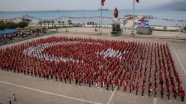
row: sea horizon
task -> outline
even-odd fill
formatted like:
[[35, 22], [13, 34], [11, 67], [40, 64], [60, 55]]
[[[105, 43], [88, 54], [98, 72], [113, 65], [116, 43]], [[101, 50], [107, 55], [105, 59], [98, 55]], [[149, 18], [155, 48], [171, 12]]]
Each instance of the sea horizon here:
[[[57, 20], [64, 21], [66, 21], [65, 22], [70, 19], [74, 22], [72, 23], [82, 23], [93, 22], [99, 24], [100, 22], [100, 18], [95, 18], [94, 17], [99, 16], [101, 16], [101, 14], [100, 10], [96, 9], [98, 10], [47, 10], [29, 11], [1, 11], [0, 14], [0, 21], [1, 19], [5, 19], [21, 17], [24, 15], [27, 15], [32, 16], [36, 18], [47, 19], [56, 19], [60, 17], [62, 17], [63, 18]], [[135, 15], [139, 15], [152, 16], [157, 17], [157, 19], [150, 19], [149, 21], [150, 25], [158, 25], [177, 26], [181, 26], [186, 24], [186, 22], [182, 23], [183, 22], [167, 21], [161, 19], [167, 19], [182, 20], [186, 20], [186, 17], [183, 15], [186, 14], [186, 11], [165, 10], [135, 10]], [[110, 18], [111, 17], [113, 17], [113, 10], [109, 10], [111, 9], [107, 10], [104, 10], [102, 11], [103, 17], [109, 17], [109, 18], [103, 18], [103, 24], [112, 24], [112, 18]], [[133, 14], [133, 11], [129, 9], [125, 9], [123, 10], [119, 10], [118, 9], [119, 13], [118, 17], [122, 19], [121, 21], [123, 21], [124, 16], [127, 14]], [[33, 18], [32, 23], [36, 23], [40, 20], [37, 19], [34, 19]], [[80, 17], [92, 17], [94, 18], [79, 18]], [[77, 18], [69, 18], [71, 17], [79, 17]]]
[[[38, 12], [42, 11], [40, 12], [47, 11], [94, 11], [98, 10], [98, 12], [100, 8], [96, 9], [79, 9], [73, 10], [67, 9], [61, 10], [63, 9], [49, 10], [1, 10], [0, 12]], [[183, 10], [167, 10], [153, 9], [137, 9], [134, 11], [185, 11]], [[118, 11], [133, 11], [133, 9], [118, 9]], [[114, 7], [113, 9], [103, 8], [101, 9], [108, 9], [109, 11], [112, 10], [114, 11]]]

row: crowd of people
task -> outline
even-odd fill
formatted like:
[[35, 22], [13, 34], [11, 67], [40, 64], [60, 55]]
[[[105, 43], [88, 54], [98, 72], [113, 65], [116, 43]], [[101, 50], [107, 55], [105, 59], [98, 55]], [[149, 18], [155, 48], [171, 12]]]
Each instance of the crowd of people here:
[[36, 36], [40, 34], [38, 33], [46, 33], [46, 29], [28, 29], [30, 30], [25, 30], [19, 31], [19, 30], [15, 32], [10, 33], [0, 34], [0, 43], [7, 43], [7, 42], [15, 39], [16, 38], [23, 38], [28, 37], [33, 35], [37, 35]]
[[88, 39], [80, 38], [52, 37], [48, 37], [50, 38], [35, 40], [3, 49], [0, 49], [0, 66], [2, 70], [12, 71], [16, 73], [22, 73], [26, 75], [29, 75], [38, 77], [42, 77], [49, 80], [54, 79], [65, 83], [69, 82], [70, 83], [74, 82], [81, 86], [88, 86], [90, 87], [94, 85], [100, 88], [105, 88], [108, 90], [114, 91], [114, 89], [125, 92], [134, 93], [143, 96], [147, 93], [149, 97], [153, 94], [154, 98], [159, 94], [163, 100], [164, 95], [165, 97], [166, 95], [169, 100], [171, 95], [177, 100], [177, 96], [181, 96], [181, 101], [184, 101], [185, 93], [178, 71], [176, 69], [168, 44], [155, 43], [143, 42], [129, 42], [113, 40], [112, 41], [108, 40], [96, 39], [86, 38]]

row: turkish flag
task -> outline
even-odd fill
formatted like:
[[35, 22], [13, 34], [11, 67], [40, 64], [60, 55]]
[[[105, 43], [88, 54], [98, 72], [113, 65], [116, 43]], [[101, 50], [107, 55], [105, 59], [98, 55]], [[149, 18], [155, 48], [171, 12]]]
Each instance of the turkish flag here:
[[139, 0], [136, 0], [137, 3], [139, 3]]
[[103, 7], [104, 5], [105, 0], [101, 0]]

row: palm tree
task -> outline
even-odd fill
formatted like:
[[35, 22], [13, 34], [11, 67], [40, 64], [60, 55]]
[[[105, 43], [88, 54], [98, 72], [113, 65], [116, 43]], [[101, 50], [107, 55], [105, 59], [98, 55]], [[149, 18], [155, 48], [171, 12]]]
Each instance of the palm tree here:
[[63, 28], [65, 23], [63, 20], [62, 22]]
[[166, 25], [165, 27], [164, 25], [163, 30], [165, 30], [166, 32], [167, 29]]
[[58, 21], [59, 25], [60, 28], [61, 22], [62, 21]]
[[73, 20], [69, 20], [67, 21], [69, 25], [69, 26], [73, 24], [72, 21]]
[[51, 22], [52, 21], [47, 21], [48, 27], [49, 29], [49, 26]]
[[40, 21], [36, 24], [39, 25], [42, 27], [43, 23], [44, 22]]
[[47, 21], [46, 20], [43, 21], [44, 26], [45, 28]]
[[152, 30], [154, 30], [154, 27], [151, 27]]
[[52, 20], [51, 22], [52, 24], [52, 28], [54, 24], [56, 22]]

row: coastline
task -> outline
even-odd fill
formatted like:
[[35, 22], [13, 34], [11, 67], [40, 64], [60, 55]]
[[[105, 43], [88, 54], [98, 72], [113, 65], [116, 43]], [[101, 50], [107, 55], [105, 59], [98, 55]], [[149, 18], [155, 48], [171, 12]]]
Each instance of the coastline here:
[[[4, 11], [4, 13], [1, 13], [0, 19], [10, 19], [20, 17], [24, 15], [29, 15], [31, 18], [34, 17], [32, 21], [34, 23], [36, 23], [40, 20], [38, 19], [54, 20], [59, 21], [63, 21], [67, 22], [69, 19], [73, 21], [73, 23], [84, 23], [91, 22], [98, 23], [98, 25], [101, 21], [100, 16], [100, 11], [98, 10], [59, 10], [44, 10], [46, 11], [41, 10], [39, 11]], [[177, 21], [179, 20], [184, 20], [182, 14], [185, 14], [186, 12], [182, 11], [178, 13], [175, 11], [167, 11], [169, 12], [163, 11], [150, 11], [136, 10], [136, 12], [135, 14], [139, 16], [141, 15], [149, 17], [149, 16], [152, 17], [149, 21], [150, 25], [157, 25], [176, 26], [181, 26], [186, 23], [186, 22]], [[103, 11], [103, 23], [106, 24], [111, 24], [112, 22], [113, 10], [109, 10], [107, 11]], [[122, 19], [119, 21], [122, 21], [126, 19], [125, 15], [127, 14], [131, 14], [133, 12], [128, 12], [125, 10], [119, 10], [119, 14], [118, 17]], [[172, 20], [176, 20], [176, 21], [169, 21], [169, 19]], [[17, 18], [16, 22], [18, 20]], [[176, 15], [171, 15], [174, 14]], [[158, 18], [155, 18], [156, 17]]]
[[[183, 28], [182, 27], [176, 26], [164, 26], [154, 25], [150, 25], [148, 26], [154, 29], [152, 30], [166, 31], [179, 31]], [[97, 25], [98, 26], [96, 27], [96, 25], [87, 25], [86, 24], [83, 26], [82, 27], [88, 28], [99, 28], [100, 25]], [[110, 24], [104, 24], [103, 23], [102, 28], [112, 28], [112, 25]], [[132, 29], [132, 27], [127, 27], [122, 25], [124, 24], [122, 24], [120, 25], [122, 29], [126, 29], [124, 28], [128, 29]], [[29, 27], [40, 27], [41, 28], [42, 27], [40, 26], [36, 24], [30, 24]], [[70, 26], [66, 24], [66, 25], [63, 26], [67, 27], [72, 27], [74, 26]], [[50, 27], [52, 27], [51, 23], [49, 26]], [[54, 25], [59, 26], [58, 24], [54, 24]], [[46, 29], [48, 26], [49, 25], [46, 25]], [[166, 30], [163, 28], [166, 27]], [[43, 25], [42, 28], [43, 27], [44, 27]], [[79, 28], [81, 28], [80, 26]]]

